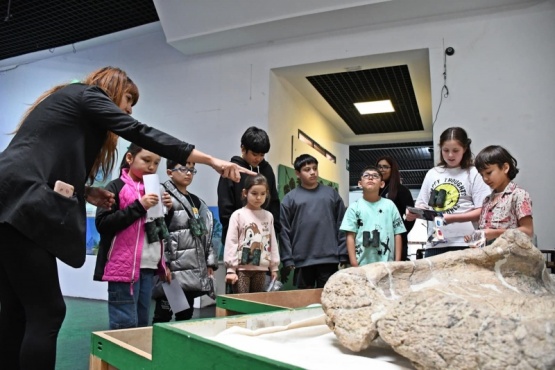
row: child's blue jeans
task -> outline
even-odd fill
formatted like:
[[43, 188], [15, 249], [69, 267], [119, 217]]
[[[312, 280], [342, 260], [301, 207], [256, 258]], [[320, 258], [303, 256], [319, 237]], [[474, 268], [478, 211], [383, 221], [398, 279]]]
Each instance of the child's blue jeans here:
[[157, 270], [151, 269], [141, 269], [139, 278], [133, 285], [133, 295], [130, 283], [116, 282], [108, 282], [108, 302], [110, 329], [118, 329], [149, 326], [149, 318], [153, 278]]

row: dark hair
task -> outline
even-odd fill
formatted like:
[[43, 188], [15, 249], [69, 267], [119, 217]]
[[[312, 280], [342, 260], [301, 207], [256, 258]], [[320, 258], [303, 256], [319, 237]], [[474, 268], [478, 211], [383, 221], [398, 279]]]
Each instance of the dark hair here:
[[300, 171], [302, 167], [306, 165], [313, 164], [318, 164], [318, 162], [316, 158], [308, 154], [302, 154], [295, 159], [294, 164], [294, 168], [296, 171]]
[[364, 168], [360, 173], [360, 175], [361, 179], [365, 172], [369, 171], [373, 171], [377, 172], [380, 177], [381, 180], [383, 180], [383, 176], [382, 175], [376, 166], [370, 165], [365, 167]]
[[447, 164], [443, 158], [443, 155], [441, 149], [445, 142], [450, 140], [454, 140], [458, 141], [461, 146], [465, 149], [465, 151], [461, 160], [460, 166], [462, 169], [466, 169], [470, 168], [473, 164], [471, 148], [470, 149], [471, 140], [464, 129], [459, 127], [450, 127], [443, 132], [440, 137], [439, 147], [440, 149], [440, 160], [438, 165], [443, 166], [447, 166]]
[[173, 160], [167, 159], [166, 162], [166, 169], [171, 169], [175, 168], [178, 164], [181, 164], [178, 162]]
[[266, 132], [262, 129], [258, 128], [254, 126], [250, 126], [244, 133], [241, 138], [241, 145], [246, 151], [250, 150], [251, 152], [258, 153], [268, 153], [270, 149], [270, 141], [268, 136]]
[[121, 177], [122, 170], [126, 168], [130, 168], [129, 163], [127, 163], [126, 158], [127, 154], [131, 154], [133, 158], [141, 151], [144, 149], [136, 144], [132, 143], [131, 143], [127, 150], [123, 156], [120, 166], [120, 175]]
[[508, 176], [512, 181], [520, 171], [517, 167], [517, 160], [504, 148], [498, 145], [491, 145], [481, 150], [476, 157], [475, 162], [476, 167], [479, 172], [485, 170], [488, 165], [496, 164], [501, 168], [507, 162], [509, 166]]
[[[385, 160], [391, 166], [390, 171], [390, 177], [388, 181], [388, 198], [395, 201], [396, 196], [401, 185], [401, 180], [400, 175], [399, 166], [396, 160], [389, 156], [381, 156], [376, 162], [376, 167], [380, 161]], [[382, 178], [383, 180], [383, 175]]]
[[[173, 169], [178, 165], [180, 165], [181, 164], [177, 161], [172, 160], [168, 159], [166, 159], [166, 169], [169, 170]], [[193, 162], [188, 162], [184, 164], [191, 163], [194, 165], [197, 163]]]
[[[265, 185], [267, 191], [266, 192], [266, 198], [261, 208], [266, 208], [270, 201], [270, 190], [268, 182], [265, 176], [261, 174], [258, 174], [254, 176], [247, 176], [244, 183], [244, 188], [242, 188], [248, 192], [253, 186], [258, 185]], [[247, 201], [246, 196], [243, 200], [243, 204], [246, 205]]]

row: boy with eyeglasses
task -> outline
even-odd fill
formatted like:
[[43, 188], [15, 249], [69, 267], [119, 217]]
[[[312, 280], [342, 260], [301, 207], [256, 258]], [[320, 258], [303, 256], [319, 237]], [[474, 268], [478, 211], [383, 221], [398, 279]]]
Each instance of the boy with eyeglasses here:
[[340, 229], [346, 233], [346, 243], [349, 256], [350, 265], [356, 267], [375, 262], [401, 261], [402, 245], [401, 234], [406, 231], [404, 224], [395, 204], [389, 199], [380, 197], [380, 191], [384, 186], [382, 176], [377, 167], [369, 166], [362, 171], [358, 185], [363, 191], [363, 197], [350, 205], [347, 210]]
[[171, 279], [177, 280], [184, 291], [190, 308], [173, 313], [159, 281], [155, 284], [152, 295], [156, 302], [153, 319], [153, 323], [166, 322], [170, 321], [174, 313], [176, 321], [191, 319], [194, 311], [193, 304], [196, 297], [213, 293], [213, 273], [217, 268], [217, 255], [212, 243], [213, 221], [213, 215], [204, 201], [187, 190], [197, 172], [195, 168], [195, 163], [188, 162], [183, 166], [174, 161], [167, 160], [167, 174], [170, 179], [163, 184], [164, 191], [170, 194], [173, 204], [165, 219], [170, 236], [165, 248], [166, 265], [171, 270]]

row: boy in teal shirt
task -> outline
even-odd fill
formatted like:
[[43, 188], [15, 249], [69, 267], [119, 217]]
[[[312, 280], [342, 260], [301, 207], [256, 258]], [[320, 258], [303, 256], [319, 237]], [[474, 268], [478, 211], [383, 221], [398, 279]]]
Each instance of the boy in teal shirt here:
[[363, 197], [359, 199], [348, 207], [339, 230], [346, 231], [346, 243], [349, 256], [350, 265], [356, 267], [375, 262], [397, 261], [401, 260], [402, 241], [401, 234], [406, 231], [401, 217], [395, 204], [389, 199], [380, 197], [380, 191], [384, 186], [381, 174], [375, 166], [368, 166], [363, 170], [358, 184], [363, 190]]

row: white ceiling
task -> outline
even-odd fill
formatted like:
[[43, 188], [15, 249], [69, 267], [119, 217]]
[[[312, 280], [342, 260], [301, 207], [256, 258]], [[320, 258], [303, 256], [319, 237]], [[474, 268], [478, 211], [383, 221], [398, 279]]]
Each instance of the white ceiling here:
[[[363, 26], [382, 26], [418, 20], [429, 20], [447, 17], [487, 13], [491, 11], [527, 5], [540, 0], [302, 0], [205, 0], [201, 1], [189, 0], [154, 0], [155, 5], [168, 43], [186, 55], [204, 53], [298, 37], [318, 33]], [[422, 49], [322, 62], [272, 70], [277, 74], [291, 83], [341, 134], [346, 144], [395, 143], [399, 142], [432, 140], [432, 119], [429, 55], [428, 49]], [[355, 69], [368, 69], [408, 64], [424, 127], [424, 131], [386, 134], [356, 135], [353, 132], [307, 80], [305, 76], [344, 72]]]
[[538, 0], [301, 0], [154, 0], [155, 6], [164, 30], [168, 43], [187, 55], [209, 52], [242, 46], [273, 41], [319, 33], [362, 26], [373, 26], [424, 18], [444, 17], [454, 14], [469, 14], [482, 13], [503, 7], [507, 8], [529, 3], [538, 2]]

